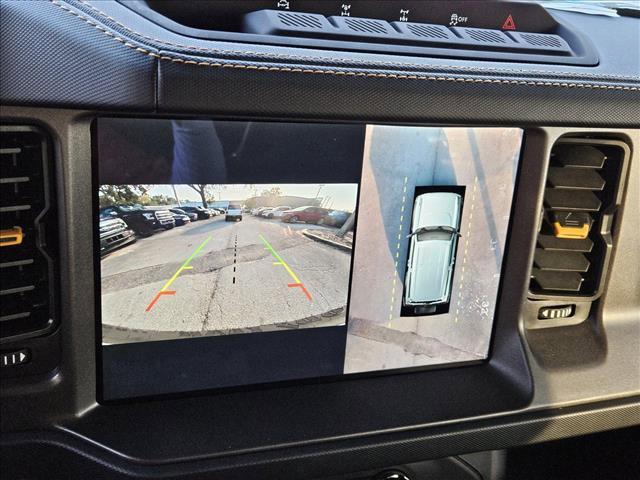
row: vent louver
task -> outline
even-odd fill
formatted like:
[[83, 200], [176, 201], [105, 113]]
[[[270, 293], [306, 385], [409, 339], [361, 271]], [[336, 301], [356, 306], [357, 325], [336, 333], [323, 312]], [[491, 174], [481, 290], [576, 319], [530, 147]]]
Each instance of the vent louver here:
[[41, 131], [33, 127], [2, 125], [0, 129], [0, 239], [0, 342], [4, 343], [47, 334], [54, 329], [56, 321], [56, 297], [54, 292], [56, 273], [55, 259], [57, 228], [53, 198], [53, 186], [47, 139]]
[[626, 145], [619, 141], [607, 140], [566, 138], [558, 140], [552, 149], [545, 190], [543, 210], [531, 274], [530, 296], [537, 298], [559, 296], [593, 297], [599, 293], [602, 276], [607, 267], [609, 254], [612, 246], [611, 227], [620, 195], [618, 190], [626, 159]]

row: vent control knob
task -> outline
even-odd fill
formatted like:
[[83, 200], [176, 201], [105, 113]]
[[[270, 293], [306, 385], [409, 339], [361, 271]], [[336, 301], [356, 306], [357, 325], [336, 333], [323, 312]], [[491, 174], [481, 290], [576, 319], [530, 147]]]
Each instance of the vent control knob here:
[[575, 305], [565, 305], [561, 306], [542, 307], [539, 311], [538, 318], [542, 320], [547, 320], [564, 318], [568, 318], [574, 315]]
[[584, 212], [578, 212], [562, 211], [553, 213], [553, 223], [554, 233], [557, 238], [576, 239], [584, 239], [588, 236], [592, 221], [588, 213]]

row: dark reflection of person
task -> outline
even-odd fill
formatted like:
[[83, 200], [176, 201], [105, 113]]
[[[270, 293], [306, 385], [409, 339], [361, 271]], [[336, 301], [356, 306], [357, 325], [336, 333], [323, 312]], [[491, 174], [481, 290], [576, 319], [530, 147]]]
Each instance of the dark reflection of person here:
[[196, 183], [223, 183], [227, 177], [226, 163], [222, 144], [216, 131], [214, 122], [209, 120], [172, 120], [172, 126], [174, 143], [173, 150], [173, 160], [171, 178], [171, 183], [175, 184]]

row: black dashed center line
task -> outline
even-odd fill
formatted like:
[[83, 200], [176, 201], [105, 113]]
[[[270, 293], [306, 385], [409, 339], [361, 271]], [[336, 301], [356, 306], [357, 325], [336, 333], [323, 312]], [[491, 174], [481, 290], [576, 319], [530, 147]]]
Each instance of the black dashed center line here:
[[234, 253], [233, 266], [233, 270], [234, 274], [232, 278], [232, 284], [236, 284], [236, 277], [235, 272], [236, 274], [237, 256], [237, 235], [236, 233], [234, 244]]

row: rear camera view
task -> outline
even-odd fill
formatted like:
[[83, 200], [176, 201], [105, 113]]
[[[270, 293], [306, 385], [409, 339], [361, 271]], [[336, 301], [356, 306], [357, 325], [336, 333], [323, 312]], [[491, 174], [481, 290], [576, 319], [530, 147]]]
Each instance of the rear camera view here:
[[358, 185], [354, 184], [178, 184], [174, 185], [102, 185], [99, 189], [99, 227], [102, 287], [101, 291], [103, 343], [109, 344], [341, 325], [345, 325]]

